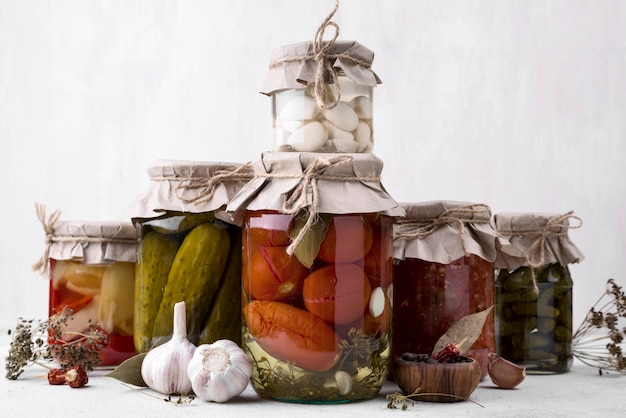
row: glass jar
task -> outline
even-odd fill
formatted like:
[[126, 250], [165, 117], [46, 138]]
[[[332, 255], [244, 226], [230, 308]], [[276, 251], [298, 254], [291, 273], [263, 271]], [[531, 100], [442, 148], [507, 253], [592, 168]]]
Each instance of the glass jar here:
[[500, 356], [524, 366], [529, 374], [540, 374], [561, 373], [570, 369], [573, 359], [571, 348], [572, 336], [572, 290], [573, 284], [568, 267], [555, 263], [536, 268], [521, 267], [511, 272], [505, 269], [500, 269], [496, 280], [496, 319], [497, 351]]
[[254, 166], [256, 179], [248, 183], [230, 202], [227, 210], [243, 223], [243, 346], [253, 362], [252, 386], [262, 398], [301, 403], [341, 403], [373, 398], [378, 394], [388, 373], [391, 337], [392, 220], [404, 213], [380, 185], [381, 161], [370, 153], [355, 154], [283, 153], [267, 152]]
[[320, 62], [325, 62], [324, 68], [318, 68], [318, 62], [312, 59], [315, 52], [315, 43], [307, 42], [284, 46], [274, 51], [271, 57], [272, 61], [263, 92], [272, 97], [273, 151], [317, 152], [336, 153], [360, 153], [371, 152], [373, 147], [373, 88], [381, 81], [372, 70], [373, 52], [354, 41], [332, 41]]
[[255, 364], [252, 380], [253, 387], [262, 397], [288, 401], [319, 403], [333, 403], [372, 398], [377, 394], [387, 374], [390, 349], [391, 306], [390, 302], [392, 249], [391, 218], [374, 214], [321, 215], [319, 249], [311, 266], [307, 267], [297, 257], [286, 252], [296, 224], [292, 215], [263, 211], [248, 212], [243, 229], [244, 346]]
[[[572, 293], [573, 283], [568, 265], [585, 258], [568, 236], [568, 230], [582, 226], [582, 221], [570, 211], [564, 214], [538, 213], [499, 213], [494, 216], [494, 223], [498, 232], [509, 242], [500, 248], [496, 262], [497, 273], [496, 288], [496, 311], [495, 326], [498, 355], [525, 367], [528, 374], [550, 374], [567, 372], [572, 364]], [[579, 225], [570, 225], [569, 219], [577, 220]]]
[[[176, 161], [159, 161], [148, 169], [151, 178], [150, 187], [133, 209], [133, 222], [138, 225], [139, 233], [135, 295], [135, 346], [138, 352], [146, 352], [170, 339], [173, 331], [174, 303], [185, 301], [187, 338], [195, 345], [211, 343], [219, 339], [228, 339], [241, 344], [241, 308], [239, 303], [232, 303], [241, 299], [241, 229], [224, 212], [225, 204], [249, 178], [244, 175], [246, 166], [226, 163]], [[211, 181], [219, 175], [219, 182]]]
[[[406, 352], [430, 354], [439, 338], [453, 325], [464, 316], [486, 310], [494, 304], [494, 264], [475, 255], [471, 254], [446, 264], [408, 258], [394, 263], [394, 328], [393, 353], [400, 357]], [[465, 355], [476, 359], [481, 365], [483, 378], [488, 364], [488, 354], [495, 352], [494, 315], [490, 314], [480, 336]]]
[[[489, 309], [494, 303], [494, 261], [496, 257], [497, 234], [490, 223], [490, 209], [487, 205], [449, 201], [433, 201], [414, 203], [401, 203], [407, 215], [399, 219], [394, 227], [394, 257], [393, 328], [392, 359], [401, 358], [404, 353], [431, 354], [438, 340], [453, 325], [465, 316]], [[482, 379], [487, 375], [488, 354], [496, 351], [494, 331], [494, 313], [489, 313], [481, 334], [465, 355], [480, 362]]]
[[[137, 245], [135, 228], [129, 223], [116, 222], [57, 221], [61, 212], [57, 211], [46, 222], [44, 206], [40, 205], [37, 211], [48, 235], [46, 251], [36, 267], [49, 278], [48, 316], [69, 315], [62, 328], [63, 334], [51, 340], [51, 344], [62, 344], [77, 341], [94, 325], [107, 333], [108, 343], [98, 350], [100, 368], [116, 366], [136, 354], [133, 341], [135, 262]], [[52, 349], [53, 357], [57, 350]]]

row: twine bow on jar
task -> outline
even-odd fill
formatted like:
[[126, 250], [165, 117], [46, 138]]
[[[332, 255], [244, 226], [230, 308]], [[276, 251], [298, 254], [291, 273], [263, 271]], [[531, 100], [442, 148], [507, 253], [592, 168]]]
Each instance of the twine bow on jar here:
[[[576, 229], [582, 227], [582, 219], [577, 216], [573, 215], [573, 211], [566, 212], [568, 213], [553, 217], [547, 221], [543, 228], [537, 230], [519, 231], [509, 231], [511, 236], [537, 236], [536, 240], [528, 248], [525, 257], [528, 266], [535, 268], [545, 264], [546, 250], [546, 242], [549, 238], [567, 236], [568, 234], [568, 229]], [[570, 218], [578, 221], [578, 225], [570, 225], [568, 221]]]
[[[174, 181], [179, 181], [182, 183], [176, 187], [177, 196], [183, 203], [191, 203], [198, 205], [208, 202], [212, 199], [218, 186], [225, 183], [246, 182], [254, 178], [254, 174], [248, 170], [252, 164], [248, 162], [235, 167], [217, 170], [209, 177], [164, 177], [163, 180]], [[200, 190], [197, 194], [192, 197], [188, 198], [183, 197], [183, 192], [193, 190]]]
[[396, 238], [401, 239], [424, 239], [440, 228], [447, 225], [456, 226], [458, 229], [464, 254], [466, 257], [469, 253], [466, 247], [465, 226], [466, 223], [482, 224], [489, 224], [490, 210], [489, 206], [485, 204], [470, 204], [447, 210], [443, 212], [438, 216], [430, 218], [412, 219], [401, 219], [397, 220]]
[[61, 214], [59, 210], [56, 210], [50, 214], [46, 221], [46, 208], [44, 204], [36, 202], [35, 205], [37, 216], [43, 227], [45, 235], [45, 245], [44, 252], [40, 259], [34, 264], [32, 266], [33, 271], [37, 272], [43, 275], [48, 275], [48, 266], [49, 254], [54, 238], [54, 225], [58, 220]]
[[[294, 215], [304, 208], [307, 212], [307, 219], [303, 227], [287, 248], [287, 253], [291, 255], [307, 233], [315, 223], [317, 218], [319, 201], [318, 180], [372, 182], [376, 182], [380, 181], [380, 176], [362, 176], [334, 175], [326, 174], [326, 172], [352, 162], [354, 157], [347, 155], [336, 155], [330, 158], [316, 157], [313, 161], [301, 174], [275, 174], [269, 173], [256, 175], [257, 177], [278, 178], [300, 178], [301, 180], [284, 202], [282, 209], [283, 213]], [[309, 190], [311, 194], [311, 201], [309, 206], [308, 197]]]

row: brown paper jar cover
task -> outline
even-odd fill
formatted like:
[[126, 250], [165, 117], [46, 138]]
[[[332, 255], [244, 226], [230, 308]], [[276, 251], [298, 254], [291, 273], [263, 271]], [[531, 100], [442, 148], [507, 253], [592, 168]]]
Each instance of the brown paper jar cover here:
[[215, 212], [216, 217], [227, 222], [233, 222], [223, 211], [229, 201], [251, 177], [252, 172], [250, 166], [244, 163], [199, 161], [158, 160], [147, 169], [150, 179], [149, 187], [136, 201], [129, 210], [133, 222], [143, 221], [159, 217], [169, 212], [198, 213]]
[[406, 211], [406, 216], [398, 221], [394, 227], [394, 258], [401, 260], [411, 258], [446, 264], [472, 253], [492, 263], [497, 257], [497, 246], [501, 245], [502, 241], [490, 222], [491, 211], [488, 205], [466, 202], [438, 200], [423, 202], [401, 202], [401, 206]]
[[[302, 57], [310, 57], [310, 59], [294, 60], [289, 60], [276, 65], [270, 65], [266, 78], [261, 90], [262, 94], [271, 95], [278, 91], [286, 89], [301, 89], [314, 81], [318, 64], [314, 59], [314, 45], [312, 41], [284, 45], [276, 49], [271, 53], [270, 62], [274, 63], [285, 58]], [[352, 81], [365, 86], [374, 87], [382, 82], [371, 68], [374, 57], [374, 52], [355, 41], [336, 41], [330, 47], [326, 56], [331, 60], [333, 68], [340, 71]], [[338, 57], [333, 59], [332, 55], [343, 55], [349, 58]], [[356, 61], [363, 61], [367, 66], [361, 65]]]
[[[310, 208], [313, 202], [313, 191], [311, 180], [315, 183], [317, 213], [339, 214], [358, 213], [377, 213], [393, 217], [404, 216], [404, 211], [392, 197], [387, 193], [380, 180], [383, 165], [382, 161], [372, 153], [355, 154], [337, 154], [319, 153], [265, 152], [254, 164], [254, 179], [244, 185], [228, 204], [227, 211], [237, 223], [242, 220], [246, 210], [272, 210], [285, 213], [285, 206], [291, 201], [289, 208], [290, 213], [294, 213], [301, 209]], [[305, 192], [293, 201], [293, 194], [302, 190], [298, 187], [306, 185]]]
[[105, 222], [87, 221], [57, 221], [54, 225], [54, 231], [51, 237], [49, 257], [58, 260], [79, 260], [86, 264], [105, 264], [119, 261], [135, 263], [136, 259], [136, 229], [131, 223], [112, 221]]
[[570, 224], [569, 218], [574, 218], [580, 221], [579, 217], [571, 216], [571, 212], [563, 215], [556, 213], [538, 213], [504, 212], [495, 214], [493, 218], [496, 230], [507, 239], [510, 244], [502, 247], [495, 262], [496, 268], [505, 268], [512, 271], [522, 266], [529, 266], [529, 256], [531, 263], [544, 265], [558, 263], [563, 266], [581, 261], [585, 258], [582, 253], [569, 237], [568, 230], [581, 225]]

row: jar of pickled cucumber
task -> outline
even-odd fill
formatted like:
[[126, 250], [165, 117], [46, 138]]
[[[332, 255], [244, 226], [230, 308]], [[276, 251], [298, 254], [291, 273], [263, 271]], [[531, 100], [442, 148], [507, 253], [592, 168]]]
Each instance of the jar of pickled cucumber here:
[[[502, 248], [496, 261], [497, 272], [496, 287], [496, 313], [495, 324], [497, 352], [500, 356], [524, 366], [529, 374], [549, 374], [566, 372], [570, 369], [573, 359], [571, 348], [572, 336], [572, 291], [573, 283], [568, 265], [581, 261], [584, 257], [568, 236], [568, 228], [581, 226], [580, 218], [573, 216], [573, 211], [563, 215], [531, 213], [499, 213], [494, 216], [495, 227], [504, 236], [508, 238], [511, 245]], [[569, 225], [569, 218], [578, 221], [578, 225]]]
[[[393, 271], [394, 281], [393, 304], [394, 308], [392, 356], [394, 360], [406, 353], [431, 354], [438, 340], [452, 325], [465, 316], [492, 308], [494, 301], [494, 261], [496, 257], [496, 246], [499, 239], [490, 222], [491, 213], [489, 207], [483, 204], [447, 201], [434, 201], [415, 203], [401, 203], [407, 214], [394, 224], [394, 260]], [[494, 316], [492, 311], [488, 316], [481, 335], [464, 355], [476, 359], [480, 364], [483, 379], [487, 374], [488, 355], [496, 350], [493, 324]]]
[[138, 352], [144, 352], [169, 340], [172, 336], [174, 304], [185, 301], [188, 340], [197, 345], [211, 343], [219, 339], [227, 339], [241, 343], [241, 311], [239, 302], [241, 289], [241, 228], [228, 217], [224, 210], [228, 201], [250, 178], [251, 169], [245, 164], [163, 160], [149, 167], [150, 182], [148, 190], [140, 197], [132, 209], [132, 220], [138, 226], [139, 234], [135, 294], [135, 346]]
[[354, 41], [337, 41], [333, 40], [325, 42], [302, 42], [281, 47], [272, 52], [270, 67], [262, 92], [272, 98], [273, 151], [348, 153], [371, 152], [373, 147], [373, 88], [382, 82], [371, 68], [374, 52]]
[[129, 222], [59, 221], [60, 212], [56, 211], [46, 220], [44, 206], [37, 205], [38, 214], [46, 232], [46, 253], [34, 267], [49, 277], [49, 316], [68, 314], [68, 319], [62, 327], [63, 335], [51, 336], [49, 343], [53, 348], [51, 352], [55, 354], [54, 345], [69, 343], [90, 332], [92, 326], [107, 336], [96, 343], [104, 345], [98, 351], [99, 358], [98, 367], [115, 366], [136, 354], [133, 343], [134, 285], [137, 241], [135, 228]]
[[255, 168], [257, 179], [248, 183], [230, 203], [227, 209], [243, 220], [243, 345], [253, 362], [252, 386], [261, 397], [290, 402], [315, 403], [340, 403], [372, 398], [377, 395], [388, 373], [391, 336], [392, 219], [404, 213], [380, 184], [381, 161], [371, 154], [264, 153]]

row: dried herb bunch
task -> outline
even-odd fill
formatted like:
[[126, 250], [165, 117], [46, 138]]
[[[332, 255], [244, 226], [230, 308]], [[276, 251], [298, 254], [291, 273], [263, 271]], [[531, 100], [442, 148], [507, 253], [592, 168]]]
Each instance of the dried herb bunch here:
[[621, 318], [626, 318], [626, 297], [621, 286], [617, 285], [614, 279], [608, 279], [605, 291], [588, 312], [585, 319], [575, 333], [572, 340], [572, 354], [585, 364], [598, 368], [601, 375], [605, 371], [616, 371], [626, 374], [626, 359], [623, 352], [624, 337], [626, 336], [626, 326], [620, 329], [619, 323]]
[[90, 324], [85, 331], [80, 333], [67, 331], [68, 322], [72, 320], [73, 310], [66, 308], [44, 321], [19, 318], [15, 330], [9, 332], [12, 338], [6, 363], [6, 379], [15, 380], [23, 373], [25, 367], [36, 364], [49, 368], [48, 363], [54, 359], [62, 371], [75, 366], [79, 366], [86, 370], [92, 370], [100, 364], [101, 360], [98, 351], [108, 344], [108, 334], [97, 324]]

